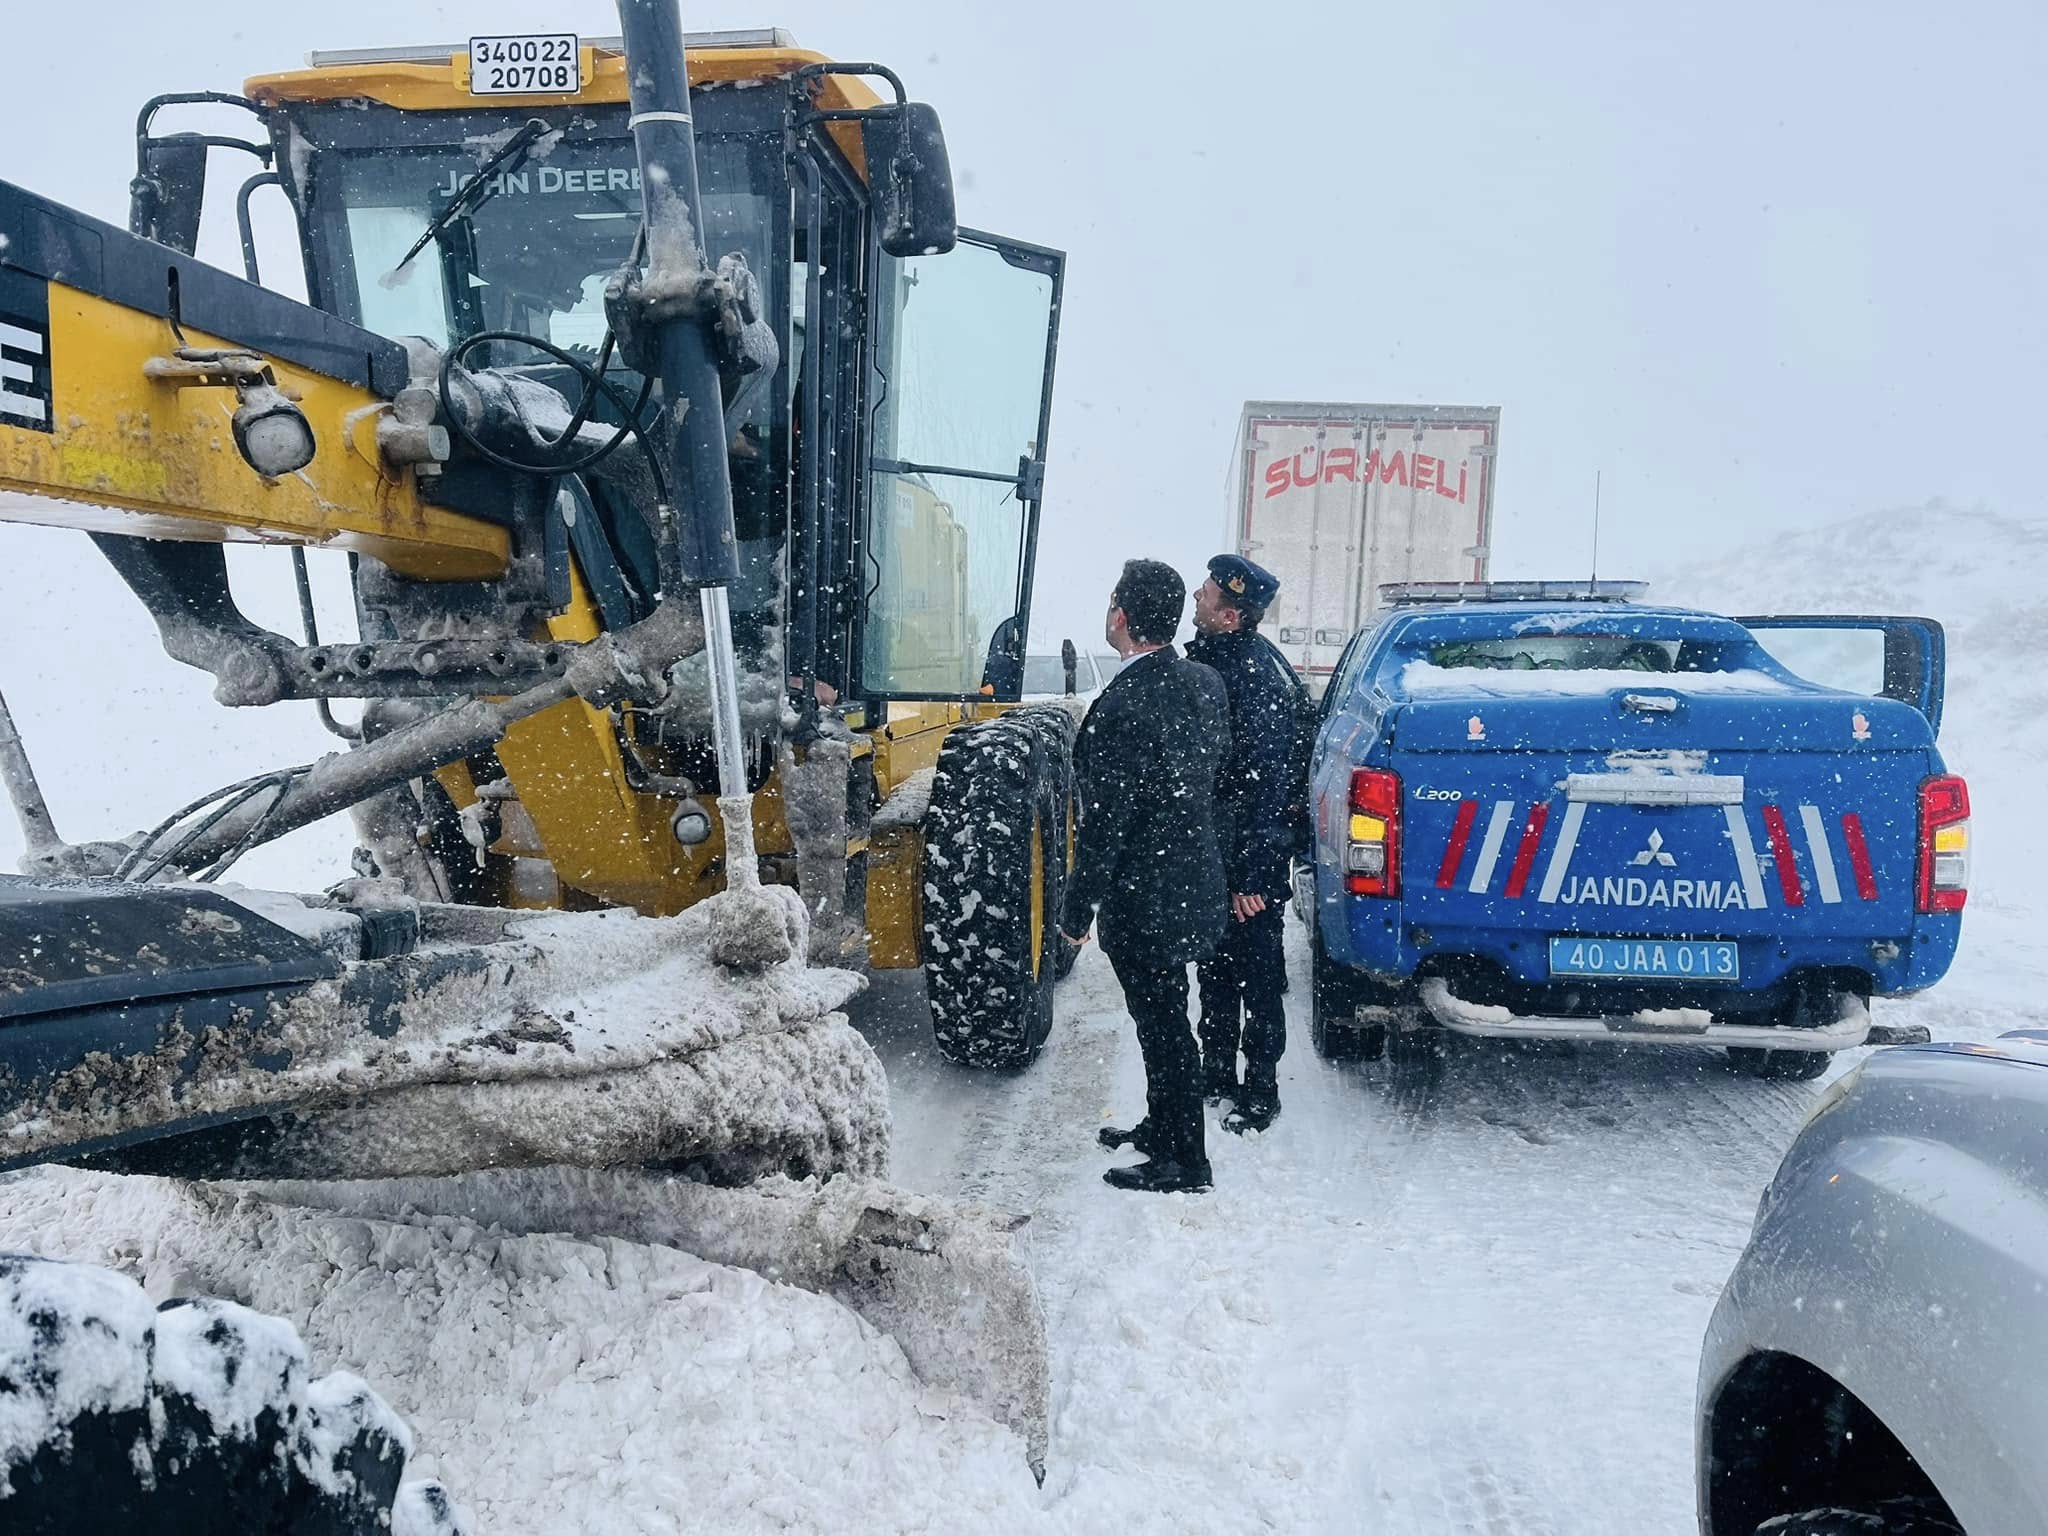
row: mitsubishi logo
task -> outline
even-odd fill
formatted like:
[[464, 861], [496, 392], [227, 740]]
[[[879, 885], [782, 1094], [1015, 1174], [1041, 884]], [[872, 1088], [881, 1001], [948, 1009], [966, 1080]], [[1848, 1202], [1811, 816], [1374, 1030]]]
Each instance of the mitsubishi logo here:
[[1650, 834], [1647, 847], [1633, 857], [1632, 864], [1636, 866], [1646, 866], [1675, 867], [1677, 862], [1674, 856], [1664, 850], [1664, 840], [1660, 831], [1653, 830]]

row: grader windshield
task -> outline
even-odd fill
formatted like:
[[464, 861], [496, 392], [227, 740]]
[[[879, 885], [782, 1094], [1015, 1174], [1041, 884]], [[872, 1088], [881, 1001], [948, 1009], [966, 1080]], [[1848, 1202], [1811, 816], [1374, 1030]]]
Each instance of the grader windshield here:
[[[778, 667], [808, 695], [814, 677], [839, 694], [875, 699], [1013, 696], [1028, 614], [1062, 262], [1058, 254], [965, 231], [953, 251], [896, 259], [881, 251], [870, 191], [834, 136], [820, 129], [789, 142], [790, 91], [772, 80], [765, 89], [701, 88], [693, 92], [707, 257], [741, 253], [758, 282], [781, 355], [771, 376], [756, 376], [728, 406], [735, 521], [743, 573], [732, 599], [743, 648], [761, 668]], [[372, 331], [446, 344], [483, 331], [517, 331], [592, 356], [606, 337], [605, 282], [631, 258], [643, 199], [622, 103], [423, 112], [353, 101], [287, 104], [304, 186], [307, 268], [315, 302]], [[503, 367], [541, 360], [494, 342], [481, 360]], [[625, 590], [638, 590], [628, 548], [620, 550]], [[409, 263], [403, 258], [430, 228], [437, 232]]]

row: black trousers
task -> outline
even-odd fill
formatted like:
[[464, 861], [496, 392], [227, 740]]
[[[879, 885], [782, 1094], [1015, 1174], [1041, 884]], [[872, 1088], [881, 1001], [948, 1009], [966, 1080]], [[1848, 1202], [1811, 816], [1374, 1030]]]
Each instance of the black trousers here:
[[1136, 1029], [1147, 1078], [1147, 1112], [1156, 1156], [1189, 1167], [1206, 1166], [1200, 1075], [1201, 1060], [1188, 1015], [1188, 979], [1184, 961], [1157, 968], [1135, 958], [1110, 956]]
[[1244, 922], [1232, 917], [1213, 955], [1198, 966], [1201, 1013], [1201, 1048], [1209, 1067], [1220, 1079], [1226, 1071], [1234, 1078], [1240, 1046], [1246, 1059], [1245, 1086], [1277, 1093], [1277, 1065], [1285, 1050], [1283, 926], [1285, 904], [1270, 901], [1263, 911]]

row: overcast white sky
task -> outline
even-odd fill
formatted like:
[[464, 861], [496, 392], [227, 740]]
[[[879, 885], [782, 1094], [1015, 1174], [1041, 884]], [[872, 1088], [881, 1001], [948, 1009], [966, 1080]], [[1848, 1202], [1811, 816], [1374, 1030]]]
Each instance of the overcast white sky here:
[[[890, 64], [945, 118], [965, 221], [1063, 248], [1071, 255], [1041, 565], [1041, 631], [1091, 631], [1120, 558], [1149, 552], [1196, 571], [1223, 536], [1225, 467], [1238, 404], [1260, 396], [1502, 405], [1496, 573], [1583, 572], [1595, 471], [1606, 476], [1605, 570], [1659, 566], [1757, 530], [1938, 496], [2024, 514], [2036, 510], [2045, 339], [2042, 65], [2048, 8], [2014, 5], [1405, 3], [1125, 4], [776, 0], [772, 8], [692, 1], [690, 27], [782, 24], [811, 48]], [[237, 86], [247, 74], [296, 65], [309, 48], [458, 40], [473, 30], [617, 29], [603, 0], [353, 0], [349, 5], [16, 4], [10, 10], [0, 175], [122, 221], [135, 106], [155, 90]]]

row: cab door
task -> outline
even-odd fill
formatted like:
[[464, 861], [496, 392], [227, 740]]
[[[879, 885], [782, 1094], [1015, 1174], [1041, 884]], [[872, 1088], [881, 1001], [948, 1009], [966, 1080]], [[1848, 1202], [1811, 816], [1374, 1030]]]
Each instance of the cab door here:
[[880, 256], [873, 290], [875, 327], [867, 400], [870, 414], [866, 524], [859, 565], [863, 581], [857, 624], [855, 687], [862, 698], [907, 700], [1016, 699], [1021, 692], [1024, 648], [1027, 643], [1064, 266], [1063, 253], [963, 228], [951, 252], [900, 259]]
[[1821, 685], [1907, 703], [1919, 711], [1938, 735], [1941, 720], [1945, 683], [1945, 634], [1940, 622], [1925, 617], [1853, 616], [1771, 616], [1741, 617], [1737, 621], [1752, 631], [1770, 654], [1794, 674]]

